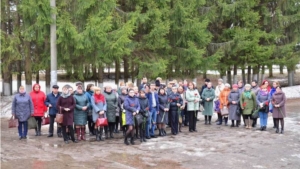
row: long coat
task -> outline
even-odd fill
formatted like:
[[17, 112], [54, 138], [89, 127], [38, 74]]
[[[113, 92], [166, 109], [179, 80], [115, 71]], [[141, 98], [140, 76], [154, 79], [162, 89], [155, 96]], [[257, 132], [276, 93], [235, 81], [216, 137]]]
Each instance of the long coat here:
[[12, 114], [16, 116], [14, 117], [20, 121], [20, 122], [24, 122], [28, 120], [31, 114], [32, 113], [34, 112], [33, 103], [31, 98], [30, 95], [29, 95], [25, 93], [20, 93], [16, 94], [12, 103]]
[[165, 112], [164, 109], [167, 108], [169, 109], [168, 97], [165, 93], [165, 95], [158, 95], [159, 107], [159, 114], [157, 116], [156, 122], [158, 123], [162, 123], [166, 124], [168, 123], [168, 119], [169, 115], [168, 112]]
[[132, 96], [127, 96], [125, 99], [124, 104], [125, 105], [123, 105], [126, 112], [126, 125], [134, 125], [134, 119], [133, 112], [136, 112], [140, 110], [140, 106], [138, 98], [136, 96], [130, 97]]
[[118, 102], [117, 97], [115, 93], [111, 92], [113, 93], [108, 93], [104, 92], [104, 95], [106, 100], [107, 108], [106, 113], [108, 122], [115, 122], [116, 120], [116, 115], [118, 107], [117, 108]]
[[99, 112], [102, 111], [106, 111], [107, 106], [105, 102], [101, 102], [95, 103], [95, 98], [93, 95], [91, 98], [92, 111], [92, 115], [94, 123], [96, 123], [96, 121], [99, 117]]
[[[275, 92], [272, 97], [273, 111], [273, 118], [282, 118], [286, 117], [286, 113], [285, 106], [286, 99], [285, 92], [284, 94], [281, 90], [280, 92]], [[277, 106], [277, 103], [280, 107], [279, 108], [275, 107], [276, 104]]]
[[229, 90], [231, 89], [225, 89], [223, 90], [222, 90], [219, 96], [220, 104], [220, 108], [221, 110], [224, 106], [229, 107], [229, 102], [228, 97], [231, 91]]
[[[140, 108], [140, 113], [144, 116], [146, 116], [147, 113], [149, 115], [149, 102], [147, 98], [145, 97], [139, 97], [138, 100], [139, 100]], [[147, 117], [149, 118], [149, 116]]]
[[45, 104], [44, 103], [46, 100], [46, 96], [44, 92], [42, 91], [35, 91], [34, 88], [35, 86], [39, 86], [40, 85], [36, 84], [33, 86], [33, 90], [30, 94], [31, 97], [33, 102], [34, 108], [34, 112], [33, 116], [41, 117], [45, 115], [44, 114], [47, 110], [47, 108]]
[[[212, 116], [213, 114], [213, 101], [215, 97], [215, 92], [213, 88], [207, 89], [209, 88], [205, 88], [202, 94], [202, 98], [204, 103], [204, 109], [205, 109], [202, 113], [203, 115]], [[209, 98], [209, 101], [206, 100]]]
[[[230, 106], [229, 107], [229, 119], [232, 120], [240, 120], [240, 115], [239, 117], [236, 113], [239, 108], [240, 110], [240, 105], [239, 107], [240, 101], [240, 94], [238, 90], [236, 91], [232, 90], [229, 94], [228, 97], [228, 101]], [[234, 104], [231, 102], [233, 101], [237, 102]]]
[[[90, 106], [89, 101], [85, 94], [81, 93], [83, 94], [76, 93], [74, 96], [76, 104], [75, 110], [74, 113], [74, 121], [75, 125], [86, 125], [87, 121], [87, 114]], [[83, 106], [84, 107], [87, 106], [87, 110], [82, 110]]]
[[240, 99], [240, 105], [243, 110], [243, 115], [251, 115], [256, 107], [257, 103], [256, 105], [256, 96], [251, 90], [251, 97], [249, 98], [246, 97], [245, 92], [247, 91], [245, 91], [241, 94]]
[[[193, 90], [187, 89], [186, 93], [185, 97], [186, 95], [187, 107], [187, 111], [192, 111], [199, 110], [199, 103], [201, 100], [198, 90], [196, 89]], [[197, 100], [198, 98], [199, 102], [195, 103], [196, 98]]]
[[[75, 100], [72, 94], [66, 98], [63, 98], [61, 95], [58, 99], [57, 104], [56, 108], [57, 106], [58, 111], [62, 113], [63, 115], [63, 121], [62, 125], [64, 126], [73, 125], [74, 117], [74, 110], [76, 105]], [[64, 108], [68, 108], [70, 109], [69, 111], [65, 111]]]

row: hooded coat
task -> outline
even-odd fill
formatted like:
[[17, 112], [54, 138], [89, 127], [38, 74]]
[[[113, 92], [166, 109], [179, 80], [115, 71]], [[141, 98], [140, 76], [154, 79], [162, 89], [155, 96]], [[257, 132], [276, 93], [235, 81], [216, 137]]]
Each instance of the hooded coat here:
[[[40, 91], [40, 88], [41, 88], [39, 84], [34, 84], [33, 87], [33, 89], [31, 93], [30, 92], [30, 96], [31, 96], [34, 108], [34, 112], [33, 116], [40, 117], [44, 116], [44, 114], [47, 110], [47, 108], [45, 104], [44, 104], [46, 100], [46, 96], [44, 92], [42, 91]], [[39, 86], [39, 92], [34, 90], [35, 86]]]

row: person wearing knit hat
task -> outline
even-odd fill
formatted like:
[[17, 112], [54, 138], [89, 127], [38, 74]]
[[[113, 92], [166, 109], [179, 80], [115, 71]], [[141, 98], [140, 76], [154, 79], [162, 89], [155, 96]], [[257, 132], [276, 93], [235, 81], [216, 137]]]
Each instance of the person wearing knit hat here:
[[207, 83], [207, 88], [203, 89], [205, 90], [203, 91], [201, 96], [204, 102], [204, 111], [202, 113], [205, 117], [205, 125], [209, 124], [210, 126], [211, 124], [211, 120], [213, 113], [213, 101], [215, 97], [215, 92], [213, 88], [212, 87], [212, 83], [210, 82]]
[[256, 107], [256, 96], [251, 90], [251, 86], [250, 84], [246, 84], [245, 87], [245, 89], [241, 96], [240, 103], [242, 111], [243, 109], [244, 120], [245, 118], [246, 129], [250, 129], [253, 127], [250, 125], [252, 122], [252, 121], [251, 117], [252, 113]]
[[238, 89], [238, 85], [237, 84], [233, 84], [232, 86], [233, 90], [234, 88]]

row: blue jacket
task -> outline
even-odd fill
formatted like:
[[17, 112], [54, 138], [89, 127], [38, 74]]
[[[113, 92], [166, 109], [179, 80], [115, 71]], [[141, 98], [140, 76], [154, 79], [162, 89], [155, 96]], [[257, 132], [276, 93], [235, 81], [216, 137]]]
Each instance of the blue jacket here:
[[92, 91], [87, 91], [86, 93], [85, 91], [85, 95], [88, 99], [89, 103], [89, 109], [92, 110], [93, 108], [91, 101], [91, 97], [93, 96], [94, 92]]
[[[147, 99], [148, 97], [149, 105], [149, 111], [153, 111], [153, 106], [152, 93], [150, 92], [146, 94]], [[156, 110], [154, 111], [158, 112], [159, 110], [159, 105], [158, 94], [155, 92], [154, 94], [156, 102]]]
[[[57, 105], [57, 101], [61, 94], [60, 92], [58, 93], [56, 97], [55, 96], [52, 92], [48, 94], [44, 103], [45, 103], [46, 106], [49, 107], [49, 114], [50, 115], [56, 115], [56, 114], [58, 111], [56, 105]], [[50, 103], [52, 106], [53, 107], [50, 107], [49, 106]]]

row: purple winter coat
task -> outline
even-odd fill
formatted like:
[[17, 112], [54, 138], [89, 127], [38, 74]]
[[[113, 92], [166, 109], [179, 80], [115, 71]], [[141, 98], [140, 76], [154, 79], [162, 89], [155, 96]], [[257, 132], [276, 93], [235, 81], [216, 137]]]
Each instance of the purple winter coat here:
[[140, 110], [140, 106], [138, 98], [136, 96], [130, 97], [132, 96], [127, 96], [124, 101], [124, 102], [123, 106], [126, 112], [126, 125], [134, 125], [134, 119], [133, 112], [136, 112]]

